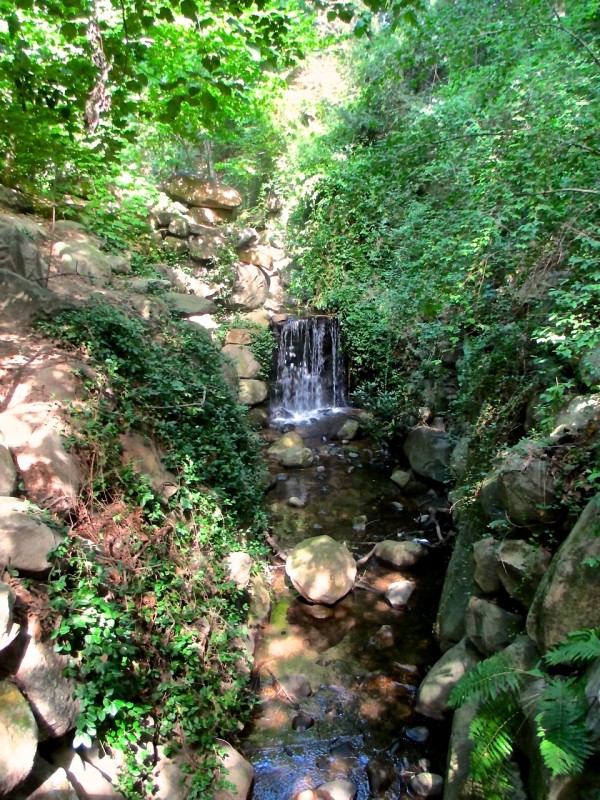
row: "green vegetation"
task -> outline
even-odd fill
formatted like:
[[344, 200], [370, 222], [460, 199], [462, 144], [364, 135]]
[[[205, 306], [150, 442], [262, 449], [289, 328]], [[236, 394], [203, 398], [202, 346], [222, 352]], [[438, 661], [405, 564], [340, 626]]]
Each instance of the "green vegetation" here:
[[461, 679], [451, 694], [451, 702], [455, 708], [467, 702], [477, 703], [478, 711], [470, 726], [470, 736], [474, 745], [471, 754], [471, 780], [473, 784], [473, 797], [484, 797], [488, 800], [501, 800], [514, 795], [514, 768], [511, 760], [516, 742], [528, 739], [528, 726], [532, 726], [537, 736], [540, 756], [552, 776], [570, 775], [582, 773], [587, 759], [594, 751], [592, 734], [585, 721], [588, 708], [584, 694], [586, 681], [583, 675], [554, 675], [549, 670], [553, 667], [582, 669], [600, 657], [599, 628], [574, 632], [563, 642], [548, 652], [535, 667], [529, 670], [516, 669], [504, 653], [498, 653], [483, 661]]
[[[198, 763], [189, 797], [207, 797], [214, 775], [215, 736], [234, 736], [250, 710], [247, 684], [249, 673], [243, 626], [247, 609], [242, 596], [225, 574], [223, 560], [229, 552], [241, 549], [261, 555], [257, 536], [264, 522], [260, 508], [260, 467], [258, 448], [243, 423], [243, 411], [221, 375], [219, 354], [204, 331], [187, 323], [162, 321], [160, 331], [105, 304], [93, 305], [63, 314], [44, 326], [44, 332], [84, 351], [96, 375], [88, 384], [88, 400], [72, 408], [76, 433], [72, 442], [88, 467], [88, 478], [82, 500], [89, 513], [80, 512], [70, 535], [56, 552], [57, 563], [50, 577], [51, 604], [60, 619], [54, 635], [59, 650], [77, 656], [73, 672], [80, 680], [78, 691], [81, 707], [75, 742], [89, 745], [96, 738], [128, 753], [128, 769], [122, 783], [127, 797], [136, 798], [147, 786], [153, 755], [142, 747], [149, 742], [191, 748]], [[129, 431], [146, 435], [161, 446], [164, 466], [173, 472], [177, 484], [167, 496], [122, 461], [121, 436]]]
[[581, 354], [598, 340], [599, 283], [597, 210], [599, 167], [597, 82], [599, 68], [593, 45], [596, 24], [592, 4], [568, 2], [555, 12], [547, 3], [438, 3], [423, 12], [417, 27], [400, 31], [384, 27], [378, 36], [353, 49], [345, 70], [354, 92], [336, 107], [315, 108], [324, 133], [306, 136], [289, 156], [282, 182], [296, 187], [292, 234], [299, 267], [296, 291], [305, 301], [340, 314], [360, 403], [371, 404], [390, 433], [402, 431], [423, 399], [423, 383], [443, 380], [443, 353], [459, 346], [458, 393], [449, 410], [438, 400], [437, 411], [449, 412], [453, 421], [486, 432], [480, 450], [514, 438], [507, 406], [522, 405], [538, 390], [548, 394], [578, 384], [576, 365]]

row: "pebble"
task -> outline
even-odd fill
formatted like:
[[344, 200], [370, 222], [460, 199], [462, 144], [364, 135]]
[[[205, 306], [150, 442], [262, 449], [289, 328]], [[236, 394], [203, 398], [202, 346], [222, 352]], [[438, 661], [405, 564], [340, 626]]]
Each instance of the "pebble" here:
[[429, 729], [424, 726], [416, 726], [416, 727], [407, 729], [405, 733], [408, 738], [413, 741], [419, 743], [423, 743], [428, 739], [429, 735]]
[[289, 505], [296, 508], [302, 508], [305, 506], [305, 502], [302, 498], [295, 496], [291, 496], [288, 500], [288, 505]]
[[284, 482], [288, 480], [290, 476], [286, 473], [278, 473], [276, 476], [276, 481], [280, 482]]
[[425, 797], [429, 797], [442, 796], [444, 781], [442, 777], [434, 773], [424, 772], [413, 777], [410, 781], [410, 787], [415, 793]]
[[323, 474], [325, 471], [325, 467], [323, 466], [318, 466], [316, 469], [317, 474]]
[[354, 800], [357, 793], [357, 787], [351, 781], [345, 780], [335, 780], [321, 785], [317, 790], [317, 797], [320, 800]]
[[295, 795], [293, 800], [318, 800], [316, 792], [310, 789], [302, 791]]
[[377, 796], [391, 785], [394, 777], [394, 771], [392, 765], [377, 759], [371, 759], [368, 763], [366, 767], [370, 790], [372, 794]]

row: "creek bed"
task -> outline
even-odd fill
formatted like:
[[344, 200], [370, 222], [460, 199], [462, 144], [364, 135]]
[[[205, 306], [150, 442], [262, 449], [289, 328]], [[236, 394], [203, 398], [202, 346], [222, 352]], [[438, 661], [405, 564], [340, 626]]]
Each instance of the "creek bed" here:
[[[375, 795], [388, 800], [412, 796], [406, 792], [410, 776], [430, 765], [431, 771], [444, 775], [448, 733], [447, 725], [418, 717], [413, 710], [417, 685], [440, 654], [431, 634], [448, 553], [435, 545], [418, 565], [400, 573], [371, 560], [358, 572], [357, 587], [332, 607], [314, 606], [301, 599], [286, 579], [283, 564], [272, 567], [273, 608], [269, 625], [265, 628], [255, 657], [258, 703], [242, 749], [257, 771], [252, 800], [292, 800], [300, 792], [341, 777], [356, 784], [358, 800], [371, 797], [366, 765], [379, 769], [385, 786]], [[366, 554], [377, 541], [424, 536], [417, 520], [425, 507], [443, 506], [446, 499], [432, 491], [421, 497], [405, 498], [389, 478], [392, 466], [372, 442], [361, 440], [344, 444], [330, 439], [330, 433], [341, 425], [339, 418], [330, 417], [296, 429], [317, 455], [312, 467], [286, 471], [273, 466], [274, 484], [269, 496], [272, 531], [281, 548], [287, 551], [304, 538], [325, 534], [345, 543], [357, 557]], [[388, 584], [402, 577], [410, 577], [418, 585], [407, 607], [393, 610], [382, 595]], [[298, 697], [287, 689], [298, 674], [311, 686], [311, 695]], [[289, 506], [290, 497], [300, 498], [303, 507]], [[282, 434], [279, 428], [267, 432], [271, 440]]]

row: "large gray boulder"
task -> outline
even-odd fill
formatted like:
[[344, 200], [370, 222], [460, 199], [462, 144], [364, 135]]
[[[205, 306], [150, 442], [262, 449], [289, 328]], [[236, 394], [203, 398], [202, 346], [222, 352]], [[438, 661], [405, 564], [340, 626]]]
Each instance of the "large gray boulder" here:
[[240, 378], [253, 379], [258, 378], [261, 371], [261, 365], [254, 355], [252, 351], [248, 346], [240, 344], [227, 344], [222, 348], [222, 353], [230, 358], [234, 363], [237, 373]]
[[14, 595], [10, 587], [4, 581], [0, 581], [0, 650], [2, 650], [10, 644], [16, 637], [21, 626], [13, 624], [13, 617]]
[[374, 551], [375, 557], [386, 564], [399, 569], [406, 567], [412, 566], [428, 554], [427, 548], [415, 542], [411, 542], [388, 540], [384, 540], [376, 545]]
[[516, 525], [526, 527], [536, 527], [556, 519], [558, 515], [556, 487], [548, 462], [544, 457], [544, 453], [535, 443], [522, 441], [518, 450], [513, 450], [506, 455], [498, 474], [498, 482], [499, 500], [510, 522]]
[[551, 555], [549, 551], [523, 540], [504, 540], [499, 546], [496, 552], [497, 564], [497, 576], [507, 593], [528, 608], [530, 606], [540, 581], [550, 563]]
[[473, 546], [473, 555], [475, 563], [474, 581], [483, 593], [490, 594], [495, 593], [499, 591], [502, 585], [498, 576], [497, 567], [496, 542], [492, 537], [486, 537], [475, 542]]
[[489, 656], [505, 648], [517, 635], [523, 627], [521, 617], [505, 610], [490, 601], [476, 597], [472, 597], [469, 602], [466, 618], [466, 633], [468, 638], [483, 655]]
[[43, 316], [51, 315], [72, 306], [71, 301], [64, 298], [60, 298], [36, 283], [25, 278], [10, 270], [0, 268], [0, 331], [6, 330], [10, 333], [29, 329], [32, 320]]
[[268, 386], [266, 382], [255, 379], [239, 379], [239, 394], [238, 399], [240, 403], [250, 406], [258, 405], [266, 400], [268, 396]]
[[75, 685], [74, 681], [65, 677], [64, 673], [69, 663], [67, 658], [56, 653], [53, 647], [30, 638], [14, 678], [15, 682], [27, 697], [34, 711], [40, 727], [40, 739], [57, 738], [74, 728], [80, 708], [78, 701], [74, 700]]
[[22, 781], [28, 776], [32, 769], [37, 749], [38, 739], [37, 725], [29, 705], [15, 685], [3, 680], [0, 684], [0, 741], [2, 745], [0, 749], [0, 795], [8, 795]]
[[40, 251], [33, 237], [11, 219], [0, 216], [0, 269], [5, 269], [41, 286], [45, 286], [48, 273], [47, 267], [43, 261]]
[[527, 632], [543, 653], [563, 640], [571, 631], [600, 626], [600, 586], [597, 563], [600, 557], [600, 493], [588, 503], [571, 532], [554, 556], [538, 587], [527, 618]]
[[40, 520], [35, 514], [35, 508], [25, 501], [16, 498], [6, 497], [0, 497], [0, 563], [28, 572], [43, 572], [50, 568], [51, 564], [48, 560], [48, 554], [61, 541], [62, 537]]
[[583, 380], [588, 386], [593, 387], [600, 385], [600, 340], [596, 344], [589, 348], [582, 358], [579, 365], [579, 371]]
[[[69, 452], [65, 446], [64, 432], [66, 425], [58, 410], [56, 402], [26, 402], [11, 407], [0, 416], [0, 430], [13, 454], [28, 498], [33, 502], [51, 506], [53, 511], [66, 511], [72, 508], [78, 497], [83, 478], [82, 472], [75, 451]], [[40, 393], [41, 388], [39, 384], [34, 389]], [[18, 393], [24, 388], [19, 386]]]
[[232, 310], [252, 311], [264, 305], [269, 291], [269, 278], [259, 266], [239, 264], [236, 267], [236, 278], [229, 297], [225, 298], [225, 304]]
[[480, 662], [481, 656], [464, 637], [459, 643], [446, 652], [432, 668], [419, 687], [417, 695], [415, 710], [422, 715], [435, 719], [443, 719], [450, 710], [448, 702], [452, 690], [463, 676]]
[[296, 546], [286, 561], [286, 572], [298, 592], [310, 602], [327, 605], [335, 603], [347, 594], [353, 586], [356, 576], [356, 563], [345, 546], [328, 536], [324, 535], [306, 539]]
[[600, 394], [592, 394], [574, 397], [565, 408], [561, 410], [555, 419], [555, 431], [553, 435], [560, 434], [566, 430], [571, 433], [577, 433], [588, 430], [597, 430], [600, 426]]
[[161, 188], [170, 198], [190, 206], [221, 209], [236, 209], [242, 204], [242, 198], [238, 191], [232, 187], [207, 181], [200, 176], [183, 173], [179, 173], [164, 182]]
[[248, 761], [228, 743], [222, 740], [217, 741], [222, 752], [219, 757], [221, 771], [228, 783], [232, 784], [233, 788], [219, 789], [215, 795], [215, 800], [248, 800], [254, 776], [254, 769]]
[[475, 566], [473, 546], [481, 537], [481, 526], [470, 517], [457, 513], [455, 520], [457, 531], [454, 547], [446, 573], [437, 615], [436, 627], [441, 649], [445, 651], [460, 641], [465, 636], [465, 620], [467, 607], [471, 596], [475, 590], [474, 580]]
[[187, 294], [182, 294], [175, 292], [169, 292], [164, 294], [164, 299], [175, 314], [185, 317], [207, 314], [213, 314], [217, 311], [217, 307], [214, 302], [210, 299]]
[[453, 445], [449, 437], [445, 432], [423, 426], [419, 426], [410, 431], [404, 445], [404, 451], [414, 472], [423, 477], [440, 482], [447, 482], [451, 479], [450, 466], [450, 460], [453, 449]]

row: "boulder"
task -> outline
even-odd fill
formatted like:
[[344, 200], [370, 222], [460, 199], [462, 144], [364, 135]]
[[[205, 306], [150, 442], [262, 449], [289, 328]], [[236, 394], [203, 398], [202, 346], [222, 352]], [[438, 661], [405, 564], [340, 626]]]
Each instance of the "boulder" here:
[[141, 434], [133, 433], [125, 433], [118, 438], [121, 448], [121, 459], [123, 464], [131, 464], [133, 472], [136, 476], [144, 476], [149, 482], [152, 489], [160, 495], [166, 501], [178, 491], [179, 486], [177, 477], [164, 468], [161, 454], [153, 441], [145, 438]]
[[470, 768], [470, 758], [473, 747], [473, 742], [469, 737], [469, 728], [477, 712], [477, 704], [471, 702], [465, 704], [456, 710], [453, 717], [447, 760], [446, 777], [444, 791], [444, 800], [466, 800], [471, 796], [469, 776]]
[[279, 438], [269, 446], [267, 453], [278, 458], [288, 449], [291, 448], [303, 447], [304, 445], [302, 437], [297, 432], [293, 431], [285, 434]]
[[111, 800], [116, 797], [120, 800], [124, 800], [122, 795], [117, 791], [111, 782], [105, 775], [88, 762], [83, 760], [71, 747], [65, 745], [52, 751], [52, 762], [65, 771], [70, 782], [75, 789], [80, 800]]
[[53, 243], [52, 250], [53, 258], [57, 261], [58, 273], [70, 275], [77, 275], [86, 279], [96, 286], [103, 286], [110, 280], [113, 270], [113, 264], [110, 256], [102, 251], [90, 241], [67, 241], [59, 239]]
[[600, 493], [588, 503], [571, 532], [555, 554], [536, 591], [527, 619], [527, 633], [543, 653], [564, 639], [570, 631], [600, 626], [600, 582], [598, 578], [598, 567], [594, 565], [600, 558]]
[[443, 719], [450, 709], [448, 703], [451, 692], [461, 678], [465, 674], [479, 663], [481, 657], [465, 637], [459, 643], [447, 651], [432, 668], [419, 687], [417, 695], [415, 710], [422, 715], [435, 719]]
[[515, 638], [522, 628], [522, 620], [519, 615], [506, 611], [490, 601], [480, 598], [472, 597], [469, 602], [466, 618], [466, 634], [475, 647], [485, 656], [489, 656], [503, 649]]
[[227, 331], [225, 338], [225, 344], [242, 345], [251, 345], [253, 340], [253, 330], [246, 328], [234, 328]]
[[62, 537], [44, 523], [40, 521], [30, 503], [16, 498], [0, 497], [0, 563], [28, 572], [43, 572], [49, 569], [51, 565], [48, 559], [48, 555], [57, 545], [61, 541]]
[[401, 579], [390, 584], [385, 593], [385, 598], [393, 608], [399, 608], [407, 605], [416, 587], [415, 583], [407, 579]]
[[167, 228], [169, 235], [179, 238], [186, 239], [190, 232], [190, 226], [187, 220], [183, 217], [173, 217], [169, 223]]
[[419, 426], [410, 431], [404, 445], [404, 451], [414, 472], [423, 477], [440, 482], [446, 482], [450, 480], [450, 458], [453, 450], [453, 446], [447, 433], [429, 427]]
[[273, 262], [273, 258], [270, 247], [258, 246], [249, 249], [241, 250], [238, 254], [239, 260], [243, 263], [257, 266], [267, 270], [271, 269]]
[[452, 452], [450, 459], [450, 468], [454, 476], [459, 480], [464, 476], [467, 468], [470, 441], [469, 437], [462, 437], [457, 442]]
[[253, 379], [258, 377], [261, 371], [261, 365], [254, 355], [252, 351], [248, 346], [240, 344], [227, 344], [222, 348], [222, 353], [230, 358], [234, 363], [237, 373], [240, 378]]
[[497, 567], [496, 542], [492, 537], [486, 537], [478, 541], [473, 545], [473, 556], [475, 563], [474, 581], [483, 593], [492, 594], [500, 590], [502, 585], [497, 572]]
[[228, 743], [222, 740], [217, 741], [222, 752], [219, 758], [221, 765], [221, 771], [228, 783], [233, 784], [233, 788], [218, 789], [215, 794], [215, 800], [248, 800], [254, 776], [254, 769], [250, 763]]
[[0, 216], [0, 269], [5, 269], [41, 286], [45, 286], [48, 275], [48, 270], [42, 258], [37, 244], [31, 235], [11, 219]]
[[240, 379], [239, 384], [239, 395], [238, 399], [240, 403], [251, 406], [259, 404], [265, 401], [268, 395], [268, 385], [263, 381], [252, 379]]
[[303, 597], [311, 602], [327, 605], [331, 605], [346, 595], [353, 586], [357, 570], [355, 561], [346, 547], [327, 535], [308, 538], [296, 546], [286, 561], [286, 572], [295, 588]]
[[282, 453], [279, 459], [282, 466], [289, 468], [295, 467], [304, 468], [311, 466], [314, 460], [314, 456], [312, 450], [307, 447], [295, 447], [289, 448]]
[[600, 747], [600, 658], [595, 660], [587, 672], [585, 690], [585, 696], [588, 708], [588, 713], [586, 719], [586, 723], [588, 728], [592, 733], [596, 747]]
[[540, 581], [550, 562], [551, 556], [550, 551], [522, 540], [505, 540], [499, 546], [496, 554], [497, 564], [497, 576], [507, 593], [512, 597], [518, 600], [526, 607], [530, 606]]
[[409, 484], [412, 479], [411, 472], [400, 469], [395, 469], [391, 476], [391, 480], [402, 489], [403, 489]]
[[215, 303], [209, 299], [187, 294], [182, 294], [174, 292], [169, 292], [164, 295], [164, 299], [168, 304], [173, 313], [186, 317], [197, 315], [210, 314], [214, 314], [217, 310]]
[[210, 261], [218, 257], [220, 251], [225, 245], [225, 237], [216, 229], [206, 227], [204, 231], [201, 230], [201, 225], [193, 229], [194, 235], [189, 238], [188, 243], [189, 254], [191, 259], [197, 261]]
[[162, 245], [164, 249], [176, 255], [184, 256], [188, 255], [188, 241], [167, 235], [162, 241]]
[[552, 435], [562, 435], [565, 431], [574, 434], [589, 430], [597, 430], [600, 425], [600, 394], [592, 394], [590, 395], [578, 396], [572, 399], [567, 405], [556, 417], [554, 422], [555, 430]]
[[263, 306], [267, 298], [269, 289], [269, 278], [258, 266], [242, 264], [237, 264], [236, 269], [236, 278], [229, 297], [225, 299], [226, 305], [231, 309], [236, 310], [251, 311]]
[[374, 553], [375, 557], [381, 561], [395, 568], [401, 568], [411, 566], [418, 562], [422, 558], [428, 554], [428, 549], [415, 542], [409, 542], [388, 540], [379, 543], [375, 546]]
[[518, 449], [510, 451], [504, 459], [498, 474], [498, 484], [499, 500], [511, 524], [525, 527], [536, 526], [555, 520], [558, 514], [556, 506], [558, 499], [556, 493], [554, 478], [551, 473], [548, 461], [544, 459], [543, 453], [535, 443], [522, 441]]
[[271, 323], [271, 318], [268, 312], [263, 308], [257, 308], [257, 309], [244, 313], [240, 315], [243, 320], [254, 325], [256, 325], [262, 328], [269, 328]]
[[504, 520], [506, 515], [502, 503], [500, 495], [499, 470], [495, 469], [490, 472], [483, 480], [478, 495], [478, 500], [486, 519], [490, 521]]
[[474, 580], [475, 566], [473, 546], [481, 537], [481, 526], [472, 517], [455, 512], [455, 523], [457, 530], [453, 551], [447, 568], [437, 614], [436, 627], [441, 649], [445, 651], [460, 641], [465, 634], [465, 620], [467, 607], [471, 596], [475, 590]]
[[172, 199], [183, 203], [189, 206], [220, 209], [236, 209], [242, 204], [242, 198], [238, 191], [231, 187], [207, 181], [200, 176], [184, 173], [179, 173], [164, 182], [161, 188]]
[[[340, 440], [351, 440], [355, 438], [358, 432], [360, 425], [358, 421], [354, 419], [347, 419], [343, 424], [336, 434], [336, 438]], [[393, 475], [392, 478], [393, 481]]]
[[235, 366], [232, 362], [226, 359], [221, 359], [220, 370], [226, 384], [237, 394], [239, 393], [240, 385], [240, 379]]
[[9, 270], [0, 268], [0, 331], [5, 330], [12, 333], [22, 330], [28, 330], [33, 319], [54, 314], [64, 309], [72, 306], [72, 302], [65, 298], [60, 298], [37, 284]]
[[8, 209], [19, 214], [25, 214], [33, 212], [34, 208], [32, 201], [24, 194], [18, 190], [2, 185], [0, 185], [0, 207]]
[[2, 436], [0, 433], [0, 496], [10, 496], [15, 492], [17, 484], [17, 475], [10, 451], [1, 441]]
[[214, 208], [204, 207], [193, 207], [188, 210], [187, 215], [195, 224], [202, 225], [220, 225], [231, 220], [235, 213], [235, 209]]
[[50, 764], [42, 758], [36, 756], [32, 771], [24, 783], [19, 786], [11, 796], [12, 800], [79, 800], [78, 795], [68, 779], [65, 771]]
[[14, 678], [15, 682], [27, 697], [36, 717], [40, 730], [40, 739], [57, 738], [74, 728], [80, 708], [79, 702], [74, 699], [75, 685], [74, 681], [63, 676], [69, 663], [67, 658], [56, 653], [53, 647], [30, 638]]
[[4, 581], [0, 581], [0, 651], [7, 647], [16, 637], [21, 626], [13, 624], [13, 617], [14, 595], [10, 587]]
[[81, 469], [75, 453], [66, 449], [64, 432], [65, 424], [54, 402], [26, 402], [10, 408], [0, 416], [0, 430], [15, 459], [28, 499], [39, 504], [48, 504], [55, 511], [68, 511], [77, 500], [83, 478]]
[[0, 684], [0, 741], [2, 745], [0, 749], [0, 795], [7, 795], [28, 776], [32, 769], [37, 750], [38, 738], [37, 726], [32, 712], [27, 702], [15, 685], [3, 680]]
[[246, 588], [250, 580], [251, 572], [253, 565], [253, 559], [248, 553], [241, 551], [236, 551], [228, 554], [225, 559], [224, 565], [227, 579], [235, 584], [238, 590], [242, 590]]

